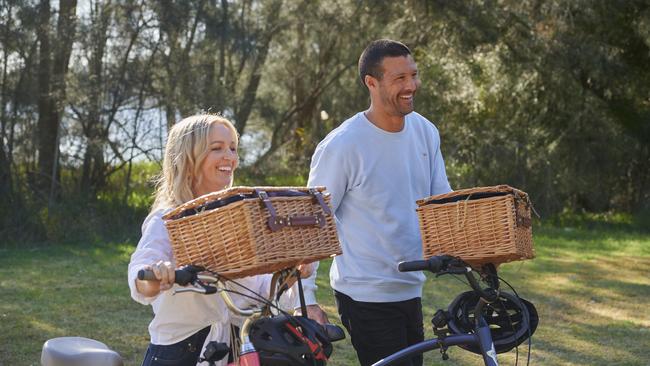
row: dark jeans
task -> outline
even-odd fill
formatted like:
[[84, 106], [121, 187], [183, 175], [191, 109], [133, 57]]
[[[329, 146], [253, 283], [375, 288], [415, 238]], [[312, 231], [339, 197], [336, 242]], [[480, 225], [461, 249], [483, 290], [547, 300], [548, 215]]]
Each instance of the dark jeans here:
[[195, 366], [198, 362], [204, 341], [209, 333], [211, 327], [206, 327], [193, 335], [177, 343], [170, 345], [158, 345], [150, 344], [146, 352], [142, 366], [162, 366], [166, 365], [181, 366]]
[[[362, 366], [370, 365], [408, 346], [422, 341], [424, 337], [421, 298], [416, 298], [404, 301], [377, 303], [355, 301], [345, 294], [335, 291], [335, 296], [341, 321], [348, 331], [351, 337], [351, 341], [357, 353], [358, 358]], [[421, 366], [423, 362], [422, 354], [414, 357], [403, 365]]]

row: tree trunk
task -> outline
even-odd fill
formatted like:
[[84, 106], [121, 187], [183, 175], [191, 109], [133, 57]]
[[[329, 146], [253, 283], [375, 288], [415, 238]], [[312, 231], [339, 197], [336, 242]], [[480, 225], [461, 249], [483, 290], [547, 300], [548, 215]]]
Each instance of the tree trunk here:
[[274, 35], [278, 32], [280, 15], [280, 11], [282, 7], [282, 1], [277, 1], [270, 5], [264, 24], [267, 24], [263, 37], [257, 50], [257, 54], [251, 69], [251, 75], [243, 95], [243, 100], [237, 105], [241, 106], [236, 110], [235, 117], [235, 121], [238, 132], [243, 135], [245, 131], [245, 128], [257, 95], [257, 91], [261, 80], [263, 67], [266, 61], [270, 45]]
[[59, 184], [58, 154], [59, 150], [59, 130], [61, 117], [66, 96], [65, 82], [74, 34], [76, 11], [76, 0], [60, 1], [59, 17], [57, 27], [57, 40], [54, 55], [51, 48], [50, 27], [51, 10], [49, 1], [41, 0], [39, 14], [40, 25], [38, 33], [40, 44], [40, 62], [38, 76], [39, 91], [38, 107], [38, 189], [43, 195], [49, 188], [49, 195], [51, 199], [55, 189]]
[[51, 12], [49, 0], [41, 0], [39, 7], [39, 23], [37, 34], [39, 41], [39, 58], [38, 81], [39, 92], [38, 99], [38, 123], [37, 121], [38, 145], [38, 174], [36, 178], [36, 186], [39, 192], [43, 194], [49, 186], [47, 178], [52, 172], [55, 143], [58, 125], [56, 120], [52, 122], [52, 109], [54, 108], [51, 93], [51, 62], [50, 39], [50, 20]]
[[81, 185], [81, 191], [93, 196], [104, 184], [104, 149], [106, 142], [102, 120], [101, 112], [103, 100], [104, 81], [103, 74], [103, 61], [106, 47], [108, 26], [111, 18], [110, 2], [101, 4], [97, 3], [93, 4], [96, 8], [92, 10], [93, 24], [91, 42], [92, 50], [89, 62], [89, 67], [91, 86], [88, 97], [89, 101], [85, 132], [87, 144], [84, 158]]
[[[2, 68], [2, 84], [0, 94], [0, 109], [1, 107], [0, 116], [0, 141], [2, 142], [2, 146], [0, 149], [0, 196], [6, 199], [12, 197], [12, 182], [11, 167], [9, 163], [9, 157], [10, 151], [5, 151], [5, 147], [10, 145], [4, 141], [8, 142], [7, 133], [7, 128], [8, 124], [6, 111], [8, 102], [7, 99], [7, 74], [8, 52], [4, 51], [3, 53]], [[11, 9], [9, 9], [9, 18], [11, 18]]]

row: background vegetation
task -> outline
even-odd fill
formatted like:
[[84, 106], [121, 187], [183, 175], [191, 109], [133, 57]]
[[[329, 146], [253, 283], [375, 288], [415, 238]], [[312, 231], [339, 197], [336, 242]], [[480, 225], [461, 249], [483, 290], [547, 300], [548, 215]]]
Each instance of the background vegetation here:
[[[139, 228], [151, 202], [151, 179], [157, 172], [168, 128], [182, 117], [204, 110], [220, 113], [234, 121], [242, 137], [241, 165], [236, 185], [305, 185], [310, 157], [317, 143], [334, 127], [369, 104], [356, 72], [357, 57], [370, 40], [386, 37], [401, 40], [413, 49], [422, 78], [415, 109], [434, 122], [441, 132], [448, 176], [454, 188], [508, 183], [529, 193], [543, 221], [534, 225], [538, 260], [503, 266], [504, 276], [537, 305], [542, 319], [532, 358], [537, 365], [647, 365], [650, 243], [650, 0], [468, 0], [464, 1], [264, 0], [100, 0], [0, 0], [0, 323], [0, 364], [37, 364], [42, 342], [55, 336], [78, 335], [99, 339], [118, 350], [129, 364], [138, 364], [146, 343], [150, 310], [130, 300], [124, 282], [126, 263], [141, 233]], [[429, 281], [425, 290], [428, 316], [464, 287], [452, 280]], [[338, 345], [335, 366], [355, 363], [348, 340]], [[326, 276], [320, 274], [321, 298], [332, 316], [334, 312]], [[455, 349], [452, 364], [476, 364], [477, 359]]]
[[130, 223], [146, 211], [147, 202], [138, 201], [136, 192], [151, 192], [144, 180], [156, 173], [167, 128], [182, 117], [205, 109], [223, 114], [234, 121], [242, 137], [244, 183], [304, 182], [313, 148], [333, 128], [369, 103], [356, 74], [357, 57], [369, 40], [386, 37], [402, 40], [414, 50], [423, 82], [417, 97], [417, 110], [435, 122], [442, 134], [444, 156], [453, 188], [507, 183], [529, 192], [537, 209], [544, 217], [561, 212], [640, 212], [649, 208], [650, 184], [650, 3], [646, 1], [565, 0], [543, 1], [309, 1], [305, 0], [179, 1], [124, 0], [89, 1], [1, 0], [0, 5], [0, 139], [0, 220], [3, 238], [56, 241], [63, 233], [59, 222], [92, 220]]

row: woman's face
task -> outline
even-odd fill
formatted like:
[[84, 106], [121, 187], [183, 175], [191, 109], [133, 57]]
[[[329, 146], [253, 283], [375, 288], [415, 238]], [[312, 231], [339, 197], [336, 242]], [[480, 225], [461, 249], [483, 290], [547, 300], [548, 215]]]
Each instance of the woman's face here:
[[196, 177], [193, 190], [196, 197], [226, 188], [231, 184], [234, 172], [238, 165], [237, 138], [230, 129], [220, 123], [214, 123], [210, 128], [208, 143], [208, 153], [201, 165], [199, 172], [199, 177]]

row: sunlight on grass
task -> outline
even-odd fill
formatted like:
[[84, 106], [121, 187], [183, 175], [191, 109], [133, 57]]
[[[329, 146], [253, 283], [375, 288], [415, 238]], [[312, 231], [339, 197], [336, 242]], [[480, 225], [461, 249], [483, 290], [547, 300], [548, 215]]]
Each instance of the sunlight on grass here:
[[63, 329], [54, 325], [50, 323], [45, 322], [41, 320], [34, 319], [30, 321], [30, 325], [35, 329], [40, 332], [42, 332], [45, 334], [59, 334], [63, 335], [64, 334]]
[[[500, 275], [513, 285], [521, 296], [535, 303], [541, 320], [533, 341], [531, 365], [648, 365], [647, 353], [650, 348], [650, 253], [650, 235], [611, 229], [603, 230], [565, 229], [546, 226], [536, 231], [535, 242], [537, 258], [531, 261], [508, 263], [499, 268]], [[3, 324], [0, 341], [0, 365], [37, 365], [43, 341], [60, 336], [83, 336], [104, 342], [123, 356], [126, 365], [140, 365], [148, 340], [147, 326], [152, 317], [151, 308], [136, 303], [130, 299], [126, 282], [126, 268], [135, 243], [118, 242], [103, 244], [73, 244], [50, 246], [0, 249], [0, 320]], [[436, 277], [428, 275], [423, 297], [426, 337], [432, 337], [430, 318], [437, 309], [445, 309], [456, 295], [468, 287], [450, 276]], [[339, 322], [328, 276], [330, 261], [322, 261], [319, 271], [317, 296], [332, 322]], [[480, 356], [454, 348], [449, 350], [450, 361], [442, 361], [438, 350], [425, 355], [425, 365], [450, 366], [481, 365]], [[335, 344], [335, 354], [329, 365], [338, 366], [359, 364], [349, 339]], [[501, 365], [514, 365], [516, 354], [512, 352], [500, 355]], [[519, 348], [519, 365], [525, 365], [527, 346]]]

